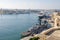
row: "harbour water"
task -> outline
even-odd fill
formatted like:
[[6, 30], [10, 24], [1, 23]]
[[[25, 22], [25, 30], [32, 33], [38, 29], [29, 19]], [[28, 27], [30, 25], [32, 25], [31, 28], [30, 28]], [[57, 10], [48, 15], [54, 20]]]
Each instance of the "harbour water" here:
[[26, 31], [31, 27], [37, 24], [35, 23], [38, 23], [38, 15], [36, 14], [20, 14], [16, 15], [0, 15], [0, 40], [20, 40], [21, 34], [22, 32]]

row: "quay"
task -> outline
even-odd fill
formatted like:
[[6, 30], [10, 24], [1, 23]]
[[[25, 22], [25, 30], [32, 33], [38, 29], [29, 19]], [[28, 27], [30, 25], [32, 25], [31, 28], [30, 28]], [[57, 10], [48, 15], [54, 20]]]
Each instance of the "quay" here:
[[[52, 14], [52, 17], [51, 20], [53, 20], [52, 24], [54, 25], [50, 28], [41, 32], [40, 34], [36, 34], [36, 35], [34, 35], [33, 37], [39, 37], [40, 39], [39, 40], [60, 40], [60, 12], [56, 12]], [[24, 40], [24, 38], [22, 40]], [[26, 39], [29, 40], [29, 39]], [[50, 23], [50, 22], [49, 22]], [[28, 38], [29, 38], [29, 37]]]
[[[41, 13], [41, 15], [37, 17], [39, 17], [39, 24], [36, 24], [36, 26], [34, 26], [27, 31], [22, 33], [22, 37], [26, 37], [32, 35], [30, 36], [34, 36], [34, 34], [38, 34], [42, 32], [44, 30], [49, 29], [47, 25], [48, 25], [47, 21], [48, 17], [44, 14]], [[42, 22], [43, 20], [43, 24]]]

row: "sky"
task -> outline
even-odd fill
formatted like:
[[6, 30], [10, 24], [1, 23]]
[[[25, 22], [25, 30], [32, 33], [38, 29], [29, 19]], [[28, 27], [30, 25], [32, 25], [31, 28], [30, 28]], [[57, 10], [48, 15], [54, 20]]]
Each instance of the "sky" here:
[[0, 8], [7, 9], [60, 9], [60, 0], [0, 0]]

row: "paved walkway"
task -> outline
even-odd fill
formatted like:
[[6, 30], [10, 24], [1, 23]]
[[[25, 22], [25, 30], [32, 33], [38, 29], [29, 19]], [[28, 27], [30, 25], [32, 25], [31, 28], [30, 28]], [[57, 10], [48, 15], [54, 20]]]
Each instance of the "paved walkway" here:
[[60, 40], [60, 30], [57, 30], [53, 32], [47, 39], [48, 40]]
[[20, 40], [30, 40], [28, 39], [32, 38], [32, 36], [27, 36], [29, 37], [25, 37]]

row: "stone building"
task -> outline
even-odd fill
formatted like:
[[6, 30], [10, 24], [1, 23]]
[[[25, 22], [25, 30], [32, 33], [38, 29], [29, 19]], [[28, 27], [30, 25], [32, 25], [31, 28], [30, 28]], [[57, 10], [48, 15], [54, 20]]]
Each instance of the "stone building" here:
[[60, 25], [60, 12], [55, 12], [54, 14], [53, 12], [52, 18], [54, 22], [54, 27], [59, 27]]
[[[54, 26], [51, 28], [42, 32], [42, 33], [40, 33], [40, 36], [39, 35], [40, 39], [39, 40], [60, 40], [60, 12], [54, 12], [52, 16], [53, 24]], [[42, 35], [41, 35], [42, 34]]]

